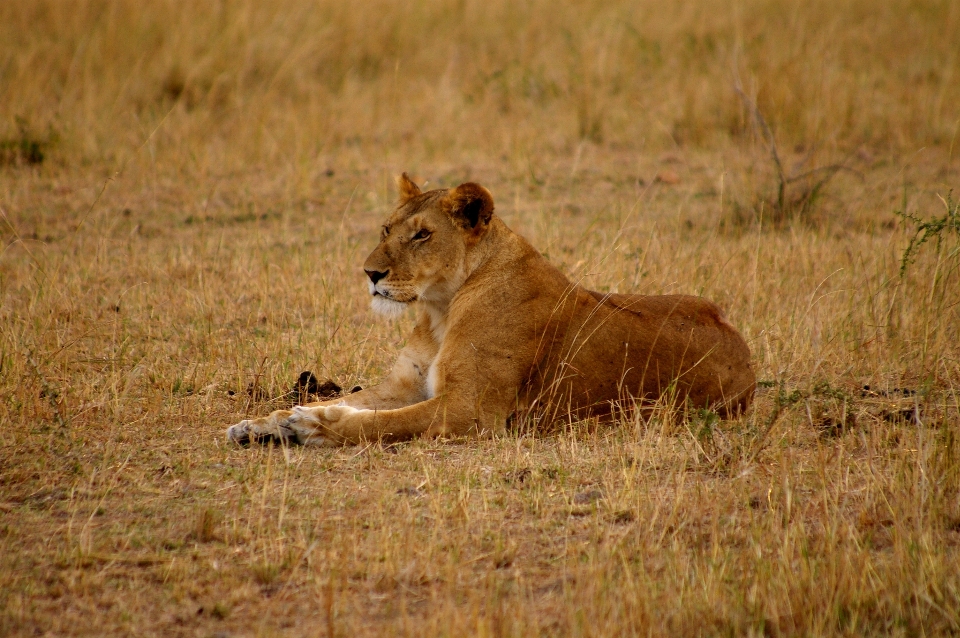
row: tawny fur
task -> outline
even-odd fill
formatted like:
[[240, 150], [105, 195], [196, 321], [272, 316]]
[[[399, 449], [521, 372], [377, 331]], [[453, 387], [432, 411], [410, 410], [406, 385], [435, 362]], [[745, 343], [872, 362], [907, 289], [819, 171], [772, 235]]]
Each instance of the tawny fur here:
[[318, 445], [399, 440], [421, 435], [462, 435], [495, 432], [504, 428], [508, 419], [535, 416], [549, 421], [566, 417], [606, 416], [619, 409], [643, 409], [659, 401], [717, 411], [726, 417], [748, 408], [756, 385], [747, 343], [713, 303], [698, 297], [682, 295], [652, 296], [597, 293], [571, 282], [523, 238], [512, 232], [494, 212], [493, 197], [477, 183], [423, 193], [405, 174], [399, 178], [400, 203], [384, 224], [381, 241], [364, 263], [375, 308], [387, 314], [415, 303], [421, 316], [389, 376], [381, 384], [342, 398], [274, 412], [268, 417], [244, 421], [229, 428], [228, 437], [236, 442], [277, 438]]

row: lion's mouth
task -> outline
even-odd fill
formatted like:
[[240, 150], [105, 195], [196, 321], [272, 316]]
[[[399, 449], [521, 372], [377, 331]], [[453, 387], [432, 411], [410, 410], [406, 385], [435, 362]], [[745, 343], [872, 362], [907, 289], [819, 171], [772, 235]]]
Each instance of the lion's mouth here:
[[416, 301], [417, 297], [413, 296], [405, 295], [396, 291], [392, 291], [388, 289], [381, 288], [381, 285], [375, 285], [370, 282], [369, 287], [370, 293], [375, 301], [382, 300], [403, 304], [408, 304]]
[[380, 289], [376, 283], [375, 285], [372, 281], [368, 281], [369, 293], [374, 297], [381, 297], [385, 299], [391, 299], [391, 296], [389, 292]]
[[405, 300], [400, 298], [394, 293], [387, 291], [374, 290], [373, 297], [380, 297], [387, 300], [392, 301], [399, 303], [409, 303], [413, 300]]

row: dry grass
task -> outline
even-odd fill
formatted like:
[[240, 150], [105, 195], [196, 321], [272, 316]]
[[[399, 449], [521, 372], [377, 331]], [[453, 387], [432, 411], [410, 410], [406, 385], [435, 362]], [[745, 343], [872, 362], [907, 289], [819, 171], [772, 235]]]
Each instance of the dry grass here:
[[[930, 635], [960, 633], [960, 277], [956, 233], [922, 245], [901, 279], [900, 260], [911, 235], [895, 212], [942, 217], [948, 190], [959, 183], [960, 7], [956, 2], [772, 1], [678, 3], [426, 2], [186, 2], [14, 0], [0, 3], [0, 633], [6, 635], [715, 635]], [[601, 290], [695, 292], [717, 300], [749, 339], [763, 387], [753, 412], [737, 422], [560, 424], [550, 433], [331, 451], [229, 447], [223, 429], [243, 416], [269, 410], [305, 368], [349, 386], [378, 380], [400, 347], [412, 317], [391, 324], [372, 319], [359, 267], [393, 198], [392, 177], [402, 169], [443, 187], [474, 178], [492, 189], [501, 215], [572, 275]], [[736, 76], [769, 125], [787, 175], [842, 162], [845, 166], [813, 199], [772, 220], [777, 177], [767, 140], [735, 90]]]

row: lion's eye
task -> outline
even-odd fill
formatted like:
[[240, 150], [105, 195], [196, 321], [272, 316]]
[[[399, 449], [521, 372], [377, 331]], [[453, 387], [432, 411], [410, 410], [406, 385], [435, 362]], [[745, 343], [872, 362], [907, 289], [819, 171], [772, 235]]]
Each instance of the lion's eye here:
[[421, 229], [411, 238], [415, 241], [420, 241], [428, 239], [432, 235], [431, 231], [425, 229]]
[[381, 239], [385, 239], [389, 234], [389, 227], [385, 226], [383, 226], [381, 230]]

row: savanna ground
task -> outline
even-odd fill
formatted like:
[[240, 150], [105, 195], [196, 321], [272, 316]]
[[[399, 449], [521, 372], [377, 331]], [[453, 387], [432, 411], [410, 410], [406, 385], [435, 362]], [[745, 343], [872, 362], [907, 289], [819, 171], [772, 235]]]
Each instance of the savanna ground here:
[[[0, 634], [181, 636], [362, 635], [932, 635], [960, 633], [960, 219], [949, 189], [960, 184], [960, 5], [954, 1], [526, 2], [396, 2], [6, 0], [0, 11]], [[402, 346], [412, 315], [390, 324], [371, 315], [361, 265], [394, 198], [393, 177], [404, 169], [434, 187], [476, 180], [492, 189], [501, 216], [572, 276], [599, 290], [700, 293], [718, 302], [751, 345], [761, 384], [754, 409], [737, 421], [718, 423], [709, 414], [616, 424], [555, 423], [546, 432], [510, 432], [487, 440], [433, 441], [328, 450], [233, 447], [223, 439], [226, 425], [292, 402], [283, 396], [303, 369], [348, 387], [377, 382]], [[944, 223], [901, 272], [902, 257], [919, 223], [897, 213]]]

